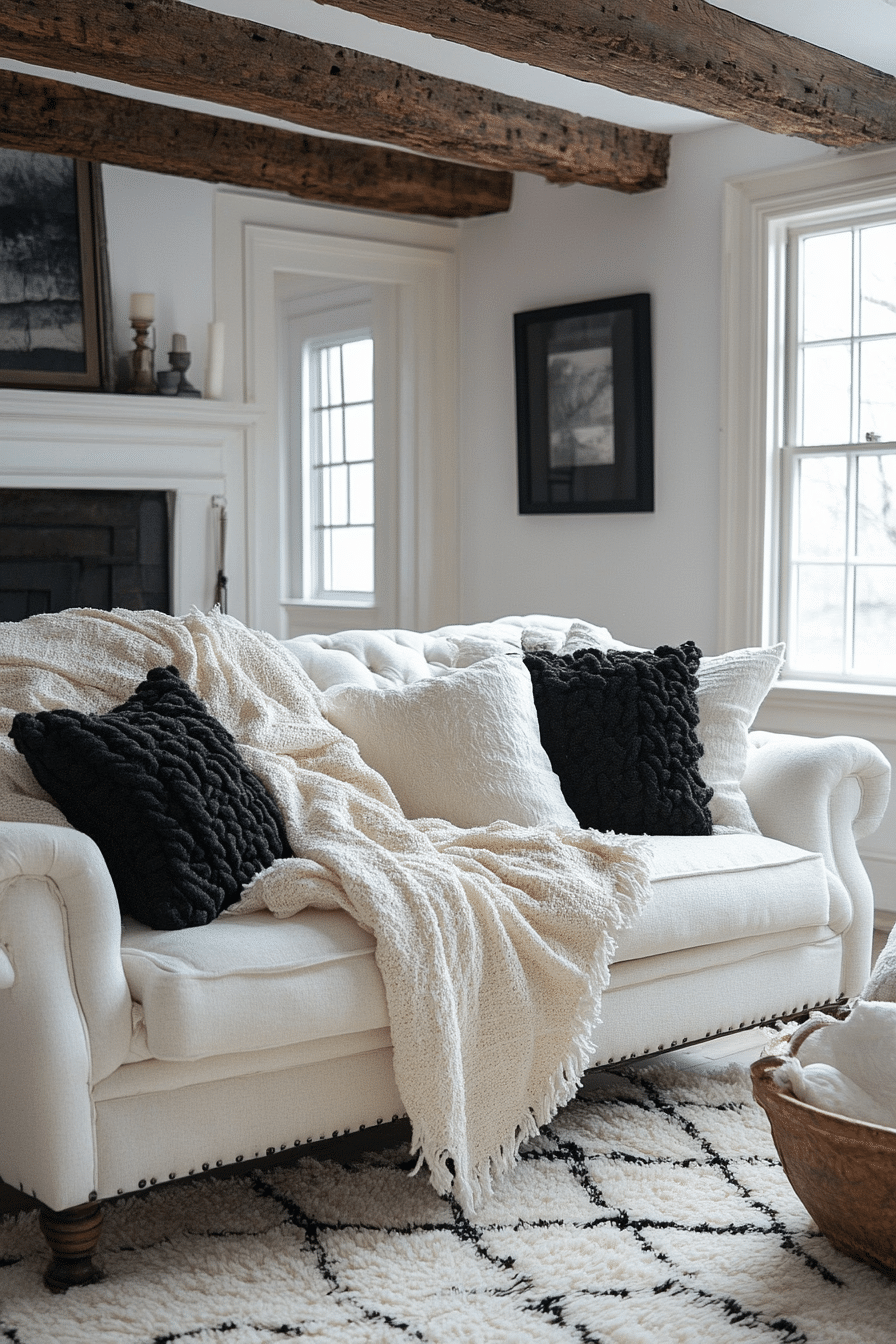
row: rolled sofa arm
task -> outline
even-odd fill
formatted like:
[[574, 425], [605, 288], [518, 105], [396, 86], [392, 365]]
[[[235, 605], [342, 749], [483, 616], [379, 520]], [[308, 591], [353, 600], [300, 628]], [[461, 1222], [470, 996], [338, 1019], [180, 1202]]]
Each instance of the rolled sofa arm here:
[[890, 765], [878, 748], [864, 739], [842, 736], [815, 738], [755, 731], [749, 735], [750, 749], [742, 786], [759, 829], [765, 835], [823, 855], [829, 873], [843, 884], [853, 906], [853, 923], [844, 942], [843, 984], [845, 994], [857, 994], [867, 978], [874, 913], [873, 893], [855, 843], [875, 831], [880, 823], [889, 797]]
[[843, 736], [816, 738], [757, 731], [749, 734], [750, 750], [742, 785], [754, 817], [762, 833], [785, 842], [824, 852], [831, 836], [830, 798], [850, 780], [854, 781], [848, 826], [854, 841], [872, 834], [880, 824], [888, 801], [890, 784], [890, 764], [879, 749], [865, 739]]
[[0, 1177], [58, 1209], [86, 1201], [96, 1186], [96, 1154], [91, 1087], [126, 1060], [131, 1037], [131, 998], [124, 975], [120, 951], [120, 915], [115, 891], [99, 849], [86, 835], [67, 827], [0, 822], [0, 1075]]

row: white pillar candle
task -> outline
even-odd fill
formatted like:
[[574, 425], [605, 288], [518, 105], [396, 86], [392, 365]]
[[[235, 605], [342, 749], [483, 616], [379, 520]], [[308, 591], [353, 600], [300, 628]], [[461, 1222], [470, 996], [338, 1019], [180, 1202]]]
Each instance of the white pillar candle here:
[[175, 333], [172, 337], [172, 344], [171, 348], [172, 352], [185, 353], [188, 351], [187, 338], [185, 334]]
[[131, 321], [136, 320], [143, 323], [152, 323], [154, 319], [154, 293], [131, 293], [129, 313]]
[[215, 321], [208, 324], [208, 340], [206, 382], [206, 398], [220, 400], [224, 398], [224, 321]]

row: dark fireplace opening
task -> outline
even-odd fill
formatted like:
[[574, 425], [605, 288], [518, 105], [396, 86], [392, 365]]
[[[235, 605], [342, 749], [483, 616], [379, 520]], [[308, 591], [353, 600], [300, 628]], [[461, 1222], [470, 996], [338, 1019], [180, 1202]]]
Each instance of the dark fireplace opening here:
[[0, 621], [17, 621], [35, 614], [60, 611], [69, 607], [155, 609], [170, 613], [170, 527], [175, 495], [167, 491], [54, 489], [0, 489]]

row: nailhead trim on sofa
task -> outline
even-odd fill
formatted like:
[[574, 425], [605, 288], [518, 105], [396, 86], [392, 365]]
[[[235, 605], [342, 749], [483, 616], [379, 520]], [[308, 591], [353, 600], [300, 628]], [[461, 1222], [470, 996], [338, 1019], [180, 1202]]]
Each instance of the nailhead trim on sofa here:
[[[686, 1036], [679, 1041], [674, 1041], [668, 1046], [661, 1044], [619, 1058], [611, 1057], [594, 1067], [601, 1068], [626, 1060], [667, 1053], [688, 1044], [694, 1044], [760, 1026], [774, 1026], [779, 1019], [793, 1017], [815, 1010], [828, 1010], [840, 1007], [847, 1001], [843, 998], [834, 1001], [797, 1005], [766, 1019], [758, 1019], [718, 1028], [713, 1032], [691, 1043]], [[340, 1133], [337, 1129], [330, 1135], [320, 1135], [316, 1141], [311, 1135], [304, 1140], [296, 1139], [292, 1146], [296, 1148], [365, 1131], [367, 1124], [360, 1124], [356, 1130], [347, 1128]], [[138, 1189], [156, 1185], [161, 1177], [141, 1178], [136, 1185]], [[273, 1156], [279, 1150], [275, 1147], [268, 1147], [263, 1156]], [[392, 1122], [408, 1118], [406, 1113], [396, 1114], [391, 1117]], [[200, 1166], [203, 1173], [211, 1170], [212, 1162], [205, 1162]], [[223, 1159], [214, 1159], [214, 1166], [218, 1168], [226, 1165]], [[246, 1160], [244, 1155], [238, 1155], [232, 1160], [237, 1164]], [[177, 1173], [169, 1173], [167, 1180], [172, 1181], [178, 1179]], [[279, 1151], [285, 1152], [290, 1145], [280, 1144]], [[383, 1125], [383, 1117], [377, 1117], [375, 1125]], [[196, 1168], [191, 1168], [187, 1176], [197, 1175]], [[98, 1198], [95, 1191], [89, 1196], [92, 1201]], [[126, 1193], [122, 1187], [116, 1192], [120, 1195]], [[259, 1151], [254, 1154], [255, 1159], [263, 1155]]]

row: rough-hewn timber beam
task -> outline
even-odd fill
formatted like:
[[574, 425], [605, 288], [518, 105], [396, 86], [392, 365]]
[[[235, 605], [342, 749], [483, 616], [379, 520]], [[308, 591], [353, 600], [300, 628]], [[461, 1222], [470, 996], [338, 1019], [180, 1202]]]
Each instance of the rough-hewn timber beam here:
[[635, 193], [665, 184], [669, 137], [621, 127], [431, 75], [388, 61], [172, 0], [4, 0], [0, 9], [0, 54], [28, 62], [110, 78], [141, 87], [202, 98], [330, 131], [397, 145], [423, 153], [492, 168], [540, 173], [554, 181], [583, 182]]
[[753, 22], [701, 0], [479, 0], [325, 0], [382, 22], [424, 32], [484, 51], [634, 94], [732, 119], [768, 132], [799, 136], [837, 147], [896, 140], [896, 77]]
[[287, 192], [302, 198], [355, 207], [445, 217], [468, 217], [508, 210], [511, 200], [513, 175], [378, 147], [313, 136], [118, 97], [66, 83], [0, 70], [0, 146], [59, 154], [206, 180]]

